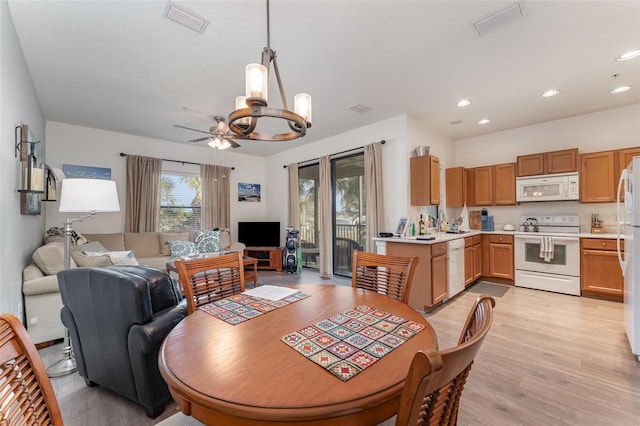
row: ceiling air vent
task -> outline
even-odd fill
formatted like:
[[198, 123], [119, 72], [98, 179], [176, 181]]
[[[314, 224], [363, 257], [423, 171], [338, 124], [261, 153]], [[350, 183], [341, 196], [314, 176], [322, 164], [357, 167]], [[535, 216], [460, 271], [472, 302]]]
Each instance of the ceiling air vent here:
[[193, 12], [186, 8], [171, 1], [168, 1], [163, 12], [163, 16], [178, 23], [199, 33], [203, 33], [210, 22], [203, 17]]
[[526, 16], [526, 10], [524, 4], [524, 0], [511, 5], [506, 8], [480, 20], [473, 23], [473, 26], [478, 35], [483, 35], [501, 26]]
[[364, 105], [358, 104], [357, 104], [349, 107], [349, 109], [355, 112], [361, 113], [365, 113], [371, 110], [372, 109]]

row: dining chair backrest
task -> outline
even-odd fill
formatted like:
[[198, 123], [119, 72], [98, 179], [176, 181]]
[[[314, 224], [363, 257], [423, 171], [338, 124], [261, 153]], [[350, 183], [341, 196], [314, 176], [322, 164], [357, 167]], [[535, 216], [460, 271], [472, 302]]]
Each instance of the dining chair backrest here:
[[0, 318], [0, 424], [15, 425], [63, 425], [61, 413], [49, 378], [43, 363], [34, 345], [22, 323], [14, 316], [10, 314], [2, 314]]
[[411, 285], [415, 269], [419, 259], [416, 257], [407, 257], [383, 255], [356, 250], [353, 252], [352, 275], [352, 287], [373, 291], [382, 294], [383, 294], [406, 303], [408, 302]]
[[460, 336], [457, 346], [440, 352], [432, 349], [425, 351], [420, 351], [415, 354], [404, 386], [396, 422], [396, 426], [414, 425], [418, 424], [431, 425], [456, 425], [459, 405], [461, 394], [475, 357], [492, 324], [493, 312], [495, 301], [491, 296], [481, 295], [477, 299], [468, 316]]
[[184, 260], [180, 259], [175, 261], [175, 266], [178, 272], [181, 288], [185, 293], [187, 301], [188, 314], [193, 313], [199, 306], [245, 291], [245, 284], [242, 252], [235, 252], [229, 254], [204, 258]]

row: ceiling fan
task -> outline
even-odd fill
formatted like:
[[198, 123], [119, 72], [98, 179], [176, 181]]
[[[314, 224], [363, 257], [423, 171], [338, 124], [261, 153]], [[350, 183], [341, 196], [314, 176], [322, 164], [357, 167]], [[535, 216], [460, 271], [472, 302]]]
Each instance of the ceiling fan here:
[[224, 150], [230, 147], [235, 148], [240, 147], [240, 145], [232, 139], [238, 136], [236, 136], [231, 134], [224, 117], [218, 116], [213, 117], [217, 124], [216, 126], [212, 126], [208, 131], [204, 131], [180, 125], [173, 125], [173, 127], [181, 128], [189, 130], [207, 134], [208, 136], [187, 141], [192, 143], [209, 140], [209, 145], [213, 148]]

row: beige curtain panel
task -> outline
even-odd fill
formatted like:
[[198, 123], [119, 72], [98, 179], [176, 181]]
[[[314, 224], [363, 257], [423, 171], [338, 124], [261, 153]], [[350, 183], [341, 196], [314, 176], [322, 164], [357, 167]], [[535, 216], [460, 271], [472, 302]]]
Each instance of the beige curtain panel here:
[[369, 252], [376, 252], [372, 238], [377, 237], [379, 230], [384, 227], [384, 219], [382, 179], [382, 142], [378, 142], [364, 146], [364, 175], [366, 191], [366, 246], [365, 250]]
[[131, 155], [127, 155], [126, 190], [126, 204], [125, 227], [126, 232], [158, 232], [160, 208], [160, 185], [162, 170], [162, 159]]
[[319, 272], [321, 278], [329, 279], [332, 278], [333, 265], [332, 246], [333, 237], [332, 228], [332, 219], [331, 214], [332, 210], [330, 161], [328, 156], [321, 156], [319, 164], [319, 194], [318, 211], [319, 249], [320, 259]]
[[288, 170], [289, 188], [288, 222], [288, 225], [292, 226], [296, 230], [300, 231], [300, 216], [299, 187], [298, 164], [294, 163], [287, 166]]
[[230, 228], [230, 178], [231, 168], [215, 165], [201, 164], [200, 168], [201, 180], [201, 225], [202, 229], [225, 228]]

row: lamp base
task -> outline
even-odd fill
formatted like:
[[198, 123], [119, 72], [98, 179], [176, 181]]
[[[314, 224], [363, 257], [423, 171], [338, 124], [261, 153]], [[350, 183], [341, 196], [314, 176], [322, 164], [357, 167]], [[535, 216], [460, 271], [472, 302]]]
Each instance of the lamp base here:
[[50, 378], [59, 377], [67, 375], [73, 373], [77, 371], [77, 365], [75, 359], [70, 357], [68, 358], [63, 358], [51, 365], [47, 369], [47, 373]]

